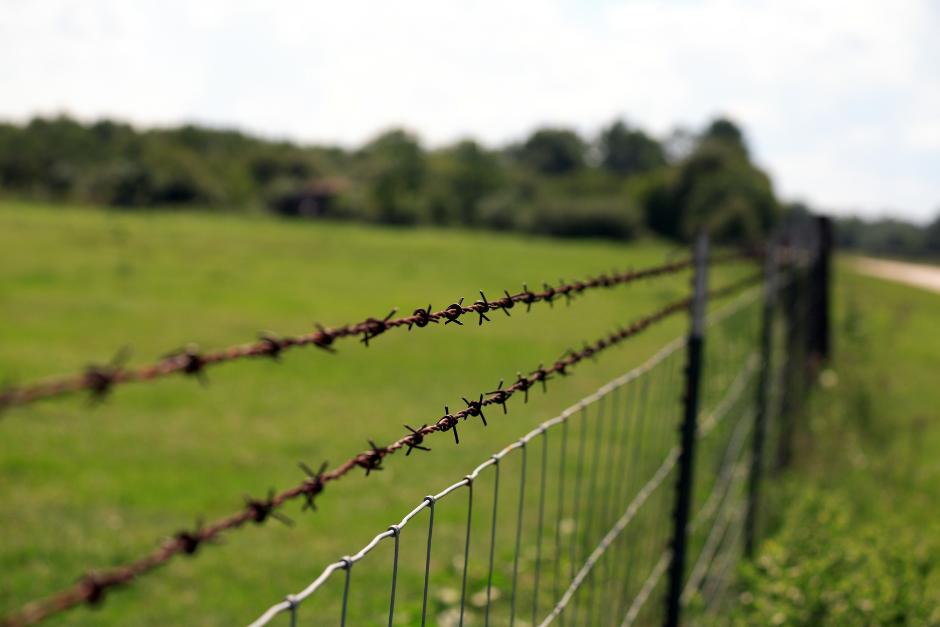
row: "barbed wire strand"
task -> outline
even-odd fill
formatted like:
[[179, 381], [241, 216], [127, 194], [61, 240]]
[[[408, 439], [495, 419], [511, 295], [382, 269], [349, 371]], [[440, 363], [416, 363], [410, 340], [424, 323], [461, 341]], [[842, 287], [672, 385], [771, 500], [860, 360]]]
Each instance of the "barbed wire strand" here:
[[[325, 489], [328, 483], [336, 481], [357, 468], [363, 469], [367, 475], [380, 470], [383, 459], [404, 448], [407, 456], [414, 450], [427, 450], [423, 445], [425, 438], [435, 433], [452, 431], [458, 445], [457, 425], [468, 418], [479, 417], [484, 421], [483, 408], [499, 404], [506, 412], [506, 402], [520, 391], [527, 400], [529, 389], [539, 384], [543, 385], [554, 376], [565, 376], [573, 366], [640, 333], [649, 327], [679, 312], [687, 310], [692, 298], [687, 297], [673, 302], [625, 327], [620, 328], [580, 350], [570, 350], [548, 367], [541, 366], [528, 375], [519, 374], [515, 382], [505, 387], [500, 383], [496, 390], [480, 394], [477, 400], [465, 400], [466, 408], [451, 413], [445, 406], [445, 414], [432, 424], [416, 428], [406, 426], [409, 433], [383, 448], [370, 441], [370, 449], [353, 456], [332, 470], [327, 471], [324, 465], [317, 473], [302, 465], [307, 475], [301, 483], [279, 493], [272, 491], [264, 498], [247, 498], [243, 509], [231, 515], [196, 529], [179, 531], [149, 554], [128, 564], [105, 571], [88, 573], [72, 586], [43, 599], [32, 602], [0, 622], [7, 627], [30, 625], [82, 603], [96, 604], [102, 601], [106, 592], [164, 564], [177, 555], [194, 555], [202, 545], [231, 530], [241, 528], [249, 522], [260, 524], [272, 518], [290, 523], [278, 510], [288, 501], [304, 499], [305, 508], [315, 509], [315, 500]], [[762, 274], [758, 273], [710, 291], [709, 298], [716, 299], [734, 294], [762, 281]]]
[[[367, 347], [373, 339], [391, 329], [400, 328], [423, 328], [436, 323], [463, 325], [461, 318], [468, 314], [477, 314], [478, 325], [491, 320], [486, 314], [499, 309], [508, 316], [515, 305], [526, 305], [527, 313], [534, 303], [546, 303], [552, 306], [560, 297], [569, 303], [576, 296], [587, 290], [625, 285], [642, 280], [678, 273], [692, 266], [691, 258], [647, 268], [604, 274], [554, 286], [544, 282], [542, 291], [533, 292], [524, 284], [522, 292], [512, 294], [503, 289], [503, 296], [489, 301], [481, 290], [479, 300], [464, 306], [464, 297], [437, 312], [431, 307], [415, 309], [412, 315], [394, 318], [397, 308], [381, 319], [370, 317], [362, 321], [329, 328], [316, 325], [317, 331], [295, 336], [279, 336], [267, 332], [259, 334], [258, 341], [201, 353], [194, 344], [172, 352], [157, 362], [132, 368], [123, 367], [129, 354], [128, 350], [121, 350], [109, 364], [89, 366], [83, 373], [49, 379], [17, 386], [9, 386], [0, 391], [0, 410], [70, 393], [90, 391], [94, 400], [104, 398], [115, 386], [126, 383], [151, 381], [175, 374], [193, 376], [204, 382], [207, 367], [242, 359], [260, 357], [278, 360], [284, 352], [294, 348], [312, 346], [335, 353], [334, 343], [338, 340], [356, 337]], [[712, 257], [710, 265], [753, 259], [756, 255], [751, 252], [730, 252]]]

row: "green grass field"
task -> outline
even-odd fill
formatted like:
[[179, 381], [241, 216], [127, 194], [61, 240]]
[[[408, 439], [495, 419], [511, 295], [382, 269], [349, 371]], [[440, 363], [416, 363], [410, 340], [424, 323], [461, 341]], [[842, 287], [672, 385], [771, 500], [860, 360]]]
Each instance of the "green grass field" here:
[[[688, 274], [675, 278], [584, 295], [573, 305], [539, 306], [479, 328], [474, 322], [386, 334], [367, 349], [353, 341], [340, 344], [337, 356], [313, 349], [292, 350], [279, 364], [249, 360], [209, 370], [209, 386], [181, 377], [119, 387], [106, 402], [92, 407], [84, 395], [9, 410], [0, 420], [0, 530], [0, 608], [5, 610], [69, 584], [88, 569], [117, 565], [149, 549], [170, 533], [235, 511], [246, 494], [257, 496], [300, 482], [297, 461], [336, 463], [366, 448], [367, 437], [383, 443], [403, 434], [402, 423], [422, 425], [474, 395], [563, 353], [688, 292]], [[192, 341], [207, 349], [253, 339], [260, 330], [300, 334], [319, 321], [326, 325], [384, 316], [391, 308], [442, 307], [462, 296], [474, 301], [480, 288], [491, 294], [627, 267], [653, 265], [686, 252], [649, 241], [628, 246], [436, 230], [400, 230], [195, 213], [133, 213], [6, 203], [0, 206], [0, 377], [12, 383], [81, 370], [91, 363], [105, 363], [123, 346], [133, 347], [132, 363], [151, 361]], [[246, 622], [288, 592], [302, 588], [330, 561], [357, 549], [428, 494], [460, 478], [477, 463], [535, 425], [637, 363], [686, 328], [679, 316], [578, 368], [575, 376], [551, 383], [548, 396], [535, 391], [528, 406], [514, 400], [505, 419], [494, 412], [487, 430], [475, 422], [462, 426], [459, 448], [446, 433], [430, 440], [431, 454], [390, 457], [385, 471], [365, 479], [359, 471], [327, 490], [316, 514], [300, 513], [298, 504], [284, 510], [297, 523], [292, 529], [275, 522], [230, 534], [222, 545], [203, 548], [197, 559], [180, 559], [111, 596], [99, 610], [78, 609], [52, 624], [229, 624]], [[743, 274], [742, 268], [718, 270], [714, 285]]]
[[794, 468], [765, 489], [771, 496], [777, 529], [762, 547], [754, 563], [742, 565], [738, 595], [715, 625], [940, 625], [940, 377], [940, 294], [854, 274], [846, 264], [838, 270], [834, 300], [835, 359], [810, 401], [802, 424]]
[[[340, 461], [365, 448], [368, 437], [384, 443], [403, 434], [402, 423], [425, 424], [468, 397], [560, 354], [687, 292], [687, 274], [676, 278], [585, 295], [574, 305], [539, 306], [479, 328], [473, 323], [386, 334], [367, 349], [353, 341], [340, 344], [337, 356], [306, 348], [289, 352], [279, 364], [250, 360], [211, 369], [208, 388], [182, 377], [120, 387], [105, 403], [92, 406], [84, 395], [13, 409], [0, 416], [0, 613], [71, 583], [88, 569], [114, 566], [137, 556], [171, 533], [235, 511], [246, 494], [258, 496], [301, 480], [296, 462]], [[253, 339], [261, 330], [293, 334], [310, 330], [314, 321], [330, 324], [383, 316], [392, 308], [442, 307], [462, 296], [474, 301], [480, 288], [491, 294], [619, 268], [657, 264], [681, 252], [652, 241], [626, 246], [435, 230], [399, 230], [194, 213], [135, 213], [0, 203], [0, 378], [15, 384], [108, 361], [123, 346], [133, 347], [132, 363], [149, 362], [192, 341], [207, 349]], [[812, 397], [795, 468], [766, 487], [774, 497], [775, 527], [754, 565], [742, 566], [737, 595], [721, 624], [940, 624], [939, 603], [940, 402], [936, 384], [940, 363], [940, 296], [839, 270], [836, 295], [836, 378]], [[327, 490], [315, 515], [289, 504], [292, 528], [273, 522], [235, 532], [194, 559], [181, 558], [112, 595], [99, 609], [78, 608], [49, 624], [240, 624], [318, 575], [325, 564], [357, 549], [432, 491], [454, 482], [500, 447], [645, 358], [686, 328], [681, 315], [578, 367], [575, 376], [550, 383], [548, 396], [536, 391], [527, 406], [513, 399], [507, 418], [492, 411], [489, 428], [468, 421], [457, 448], [447, 433], [429, 439], [432, 453], [388, 459], [385, 471], [365, 479], [359, 471]], [[715, 286], [743, 273], [729, 267], [712, 279]], [[424, 565], [414, 560], [405, 577]]]

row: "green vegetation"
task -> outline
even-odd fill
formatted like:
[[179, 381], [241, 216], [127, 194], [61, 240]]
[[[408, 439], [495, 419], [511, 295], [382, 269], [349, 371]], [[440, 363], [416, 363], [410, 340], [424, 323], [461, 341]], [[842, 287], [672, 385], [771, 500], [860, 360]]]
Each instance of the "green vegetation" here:
[[[420, 331], [387, 333], [366, 347], [347, 341], [334, 356], [312, 348], [286, 353], [278, 365], [264, 360], [239, 362], [208, 371], [207, 386], [180, 376], [153, 384], [122, 386], [106, 402], [91, 406], [84, 395], [12, 410], [0, 418], [0, 527], [1, 609], [10, 609], [35, 596], [69, 585], [88, 568], [119, 564], [149, 549], [168, 534], [230, 513], [242, 505], [242, 495], [264, 496], [272, 485], [282, 489], [303, 479], [295, 463], [338, 462], [366, 448], [368, 437], [384, 443], [402, 435], [402, 425], [431, 422], [466, 397], [495, 387], [500, 377], [510, 378], [688, 292], [688, 275], [583, 295], [575, 305], [535, 306], [529, 315], [520, 307], [486, 325], [437, 325]], [[314, 320], [329, 324], [385, 315], [390, 308], [440, 307], [484, 288], [487, 294], [619, 268], [659, 264], [676, 250], [646, 240], [629, 246], [419, 228], [408, 231], [324, 222], [290, 223], [269, 218], [185, 212], [135, 212], [0, 204], [0, 295], [4, 324], [0, 329], [0, 379], [14, 382], [84, 369], [90, 362], [105, 363], [123, 345], [134, 347], [132, 362], [150, 361], [191, 341], [212, 348], [254, 338], [259, 330], [296, 334], [312, 328]], [[512, 399], [508, 417], [493, 411], [487, 429], [472, 421], [461, 427], [459, 448], [447, 433], [427, 441], [433, 452], [389, 458], [386, 469], [367, 478], [357, 471], [323, 494], [317, 513], [301, 513], [299, 503], [285, 509], [296, 525], [289, 528], [274, 521], [231, 534], [222, 545], [205, 547], [196, 559], [179, 559], [131, 587], [114, 593], [100, 610], [79, 609], [53, 624], [230, 624], [243, 622], [318, 574], [323, 565], [357, 548], [429, 494], [460, 477], [497, 449], [643, 359], [686, 329], [681, 315], [578, 367], [573, 377], [549, 381], [549, 395], [533, 389], [528, 406]], [[421, 561], [408, 558], [403, 581], [420, 575]], [[739, 277], [743, 269], [727, 268], [714, 278], [715, 285]], [[443, 507], [439, 516], [458, 518], [460, 512]]]
[[750, 159], [743, 133], [731, 122], [720, 118], [696, 135], [681, 135], [681, 141], [661, 141], [618, 120], [590, 139], [564, 128], [541, 128], [519, 143], [492, 150], [469, 139], [430, 150], [415, 136], [399, 128], [387, 131], [358, 148], [304, 146], [260, 139], [235, 131], [191, 126], [143, 131], [110, 119], [86, 124], [65, 117], [37, 118], [22, 126], [0, 123], [0, 195], [16, 198], [94, 203], [126, 208], [208, 206], [227, 211], [267, 207], [282, 214], [332, 218], [398, 225], [440, 225], [508, 230], [567, 237], [597, 237], [625, 240], [650, 232], [682, 241], [698, 228], [710, 228], [717, 238], [730, 241], [759, 241], [780, 212], [769, 178]]
[[930, 258], [935, 259], [940, 258], [940, 214], [930, 224], [923, 226], [902, 220], [889, 218], [868, 221], [854, 217], [837, 220], [836, 229], [838, 244], [841, 248], [872, 254], [899, 257]]
[[767, 490], [776, 494], [774, 510], [780, 513], [777, 530], [762, 547], [755, 562], [742, 567], [738, 602], [729, 605], [733, 620], [723, 615], [718, 624], [763, 625], [940, 625], [940, 528], [936, 509], [940, 495], [940, 396], [936, 385], [940, 356], [940, 295], [855, 275], [846, 268], [837, 276], [836, 362], [821, 377], [822, 386], [811, 398], [793, 470]]
[[[10, 610], [28, 599], [67, 586], [90, 567], [106, 567], [134, 558], [167, 534], [232, 512], [246, 493], [258, 497], [301, 480], [295, 462], [337, 461], [364, 448], [369, 437], [383, 443], [402, 434], [401, 425], [432, 421], [449, 404], [559, 355], [565, 349], [685, 293], [687, 276], [669, 280], [586, 295], [576, 305], [520, 311], [483, 327], [450, 325], [382, 336], [367, 349], [350, 341], [334, 356], [312, 349], [289, 352], [279, 364], [251, 360], [210, 370], [207, 388], [185, 377], [123, 387], [98, 406], [79, 396], [12, 410], [0, 418], [0, 527], [1, 609]], [[624, 246], [420, 228], [405, 230], [327, 222], [289, 223], [251, 214], [136, 212], [7, 203], [0, 205], [0, 302], [5, 323], [0, 330], [0, 377], [13, 382], [73, 371], [108, 360], [123, 345], [134, 347], [133, 361], [149, 361], [192, 340], [209, 348], [252, 338], [258, 330], [299, 333], [319, 320], [327, 324], [386, 314], [388, 307], [442, 306], [481, 288], [490, 293], [547, 278], [585, 276], [603, 269], [660, 263], [673, 248], [647, 240]], [[721, 624], [940, 624], [940, 528], [935, 517], [940, 475], [936, 380], [940, 339], [936, 313], [940, 296], [856, 275], [840, 267], [836, 296], [836, 360], [811, 399], [793, 469], [766, 488], [776, 518], [755, 562], [740, 567], [741, 580]], [[431, 453], [389, 459], [385, 471], [365, 479], [357, 472], [324, 494], [314, 515], [288, 505], [293, 528], [273, 523], [232, 534], [194, 559], [178, 559], [129, 589], [116, 592], [97, 610], [81, 608], [49, 624], [238, 624], [317, 575], [324, 564], [358, 547], [430, 493], [457, 478], [499, 447], [644, 358], [685, 328], [679, 317], [578, 368], [575, 376], [549, 383], [549, 394], [534, 393], [528, 406], [512, 400], [508, 417], [490, 415], [490, 426], [464, 425], [459, 448], [447, 436], [430, 439]], [[460, 511], [441, 508], [442, 529], [459, 527]], [[401, 582], [415, 581], [423, 564], [408, 559]], [[454, 604], [442, 595], [431, 600], [434, 617]], [[741, 272], [730, 268], [713, 279], [716, 286]], [[385, 574], [358, 570], [358, 583]]]

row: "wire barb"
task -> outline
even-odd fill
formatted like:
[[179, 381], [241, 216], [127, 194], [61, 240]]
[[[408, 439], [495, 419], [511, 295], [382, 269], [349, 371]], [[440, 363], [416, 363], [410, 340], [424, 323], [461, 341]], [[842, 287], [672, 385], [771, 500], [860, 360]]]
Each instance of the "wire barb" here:
[[324, 461], [321, 465], [318, 471], [314, 472], [310, 467], [303, 462], [298, 462], [299, 466], [306, 476], [301, 485], [301, 489], [304, 500], [302, 507], [302, 511], [309, 509], [316, 512], [315, 498], [323, 491], [325, 484], [323, 476], [328, 466], [328, 462]]
[[396, 312], [397, 314], [397, 308], [390, 311], [383, 319], [369, 318], [364, 322], [364, 328], [362, 331], [362, 337], [360, 341], [368, 348], [370, 338], [374, 338], [383, 333], [387, 330], [389, 321]]
[[414, 319], [408, 322], [408, 330], [410, 331], [413, 325], [419, 328], [424, 328], [430, 323], [437, 324], [437, 319], [431, 316], [432, 305], [429, 303], [426, 309], [419, 308], [414, 310], [413, 315]]
[[468, 416], [474, 417], [479, 416], [484, 426], [488, 426], [487, 423], [486, 418], [483, 412], [483, 394], [481, 393], [477, 401], [471, 401], [464, 397], [462, 399], [468, 407]]
[[125, 363], [129, 359], [131, 351], [126, 345], [116, 353], [108, 364], [102, 365], [89, 365], [86, 369], [84, 377], [87, 386], [91, 394], [91, 403], [102, 402], [111, 389], [121, 372]]
[[250, 517], [256, 524], [260, 524], [264, 522], [269, 518], [273, 518], [283, 523], [288, 526], [293, 526], [293, 521], [289, 518], [276, 510], [277, 504], [275, 500], [275, 490], [271, 487], [265, 500], [256, 499], [247, 495], [245, 497], [246, 508], [250, 515]]
[[454, 435], [455, 444], [459, 445], [459, 437], [457, 429], [457, 424], [459, 420], [459, 417], [451, 414], [448, 406], [445, 405], [445, 414], [438, 420], [437, 424], [441, 431], [445, 431], [452, 430]]
[[430, 447], [422, 446], [422, 443], [425, 437], [423, 431], [429, 427], [426, 423], [419, 429], [415, 429], [405, 423], [404, 427], [413, 434], [404, 442], [407, 447], [406, 456], [409, 456], [413, 450], [431, 451]]
[[333, 334], [319, 323], [314, 323], [317, 330], [310, 341], [317, 347], [331, 353], [336, 353], [336, 349], [331, 346], [335, 338]]
[[384, 469], [381, 466], [382, 460], [387, 450], [376, 445], [374, 441], [368, 440], [371, 450], [363, 453], [358, 456], [356, 460], [356, 464], [364, 469], [367, 477], [373, 471], [380, 471]]
[[198, 521], [194, 531], [181, 530], [174, 535], [174, 539], [180, 544], [182, 552], [187, 555], [194, 555], [203, 541], [203, 526], [202, 521]]
[[273, 361], [278, 362], [280, 361], [280, 357], [283, 347], [282, 341], [273, 334], [269, 332], [261, 332], [259, 335], [259, 339], [261, 344], [259, 348], [259, 353], [270, 357]]
[[478, 327], [482, 325], [484, 320], [489, 321], [491, 319], [484, 314], [490, 310], [490, 304], [487, 300], [482, 290], [480, 290], [481, 300], [474, 301], [473, 308], [479, 315]]
[[459, 301], [448, 306], [441, 314], [447, 319], [445, 324], [455, 323], [462, 326], [462, 322], [460, 322], [459, 317], [464, 313], [463, 304], [464, 299], [462, 296]]

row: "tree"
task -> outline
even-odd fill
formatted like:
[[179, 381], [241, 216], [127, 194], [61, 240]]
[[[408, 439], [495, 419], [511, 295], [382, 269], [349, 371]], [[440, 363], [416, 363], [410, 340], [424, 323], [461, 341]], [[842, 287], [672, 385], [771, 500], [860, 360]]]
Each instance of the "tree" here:
[[924, 236], [924, 246], [926, 251], [932, 255], [940, 255], [940, 212], [937, 216], [925, 229]]
[[585, 158], [586, 146], [580, 137], [573, 131], [567, 129], [553, 128], [544, 128], [535, 131], [523, 144], [513, 150], [518, 160], [539, 173], [551, 176], [566, 174], [580, 169], [585, 166]]
[[678, 175], [678, 168], [670, 167], [653, 171], [636, 179], [636, 196], [643, 211], [645, 224], [651, 231], [662, 236], [673, 239], [679, 239], [681, 235], [681, 213], [683, 208], [676, 197], [676, 182]]
[[720, 241], [755, 241], [760, 239], [770, 230], [777, 219], [779, 210], [770, 179], [765, 173], [750, 162], [742, 134], [736, 125], [728, 120], [720, 119], [711, 123], [701, 135], [693, 151], [675, 167], [671, 174], [652, 178], [644, 190], [643, 204], [647, 223], [654, 231], [671, 238], [688, 239], [700, 230], [706, 230]]
[[503, 178], [500, 164], [495, 155], [488, 152], [473, 140], [464, 140], [444, 152], [448, 167], [443, 183], [448, 188], [456, 210], [456, 217], [461, 224], [474, 225], [478, 222], [480, 205], [484, 199], [499, 188]]
[[734, 241], [756, 241], [769, 231], [777, 219], [778, 207], [769, 177], [749, 161], [746, 154], [733, 145], [725, 142], [704, 141], [680, 167], [676, 188], [676, 200], [681, 208], [680, 237], [688, 238], [701, 229], [709, 231], [717, 240]]
[[712, 121], [703, 134], [701, 140], [703, 142], [717, 142], [739, 150], [747, 155], [747, 149], [744, 135], [736, 123], [727, 118], [721, 117]]
[[663, 148], [656, 140], [651, 138], [642, 131], [637, 129], [631, 129], [623, 121], [617, 121], [602, 131], [599, 141], [599, 145], [602, 167], [613, 173], [625, 176], [646, 172], [662, 166], [666, 164]]
[[413, 222], [417, 219], [417, 195], [424, 182], [426, 169], [425, 157], [418, 140], [412, 135], [399, 129], [386, 132], [369, 143], [362, 151], [370, 199], [377, 218], [382, 222], [399, 224]]

